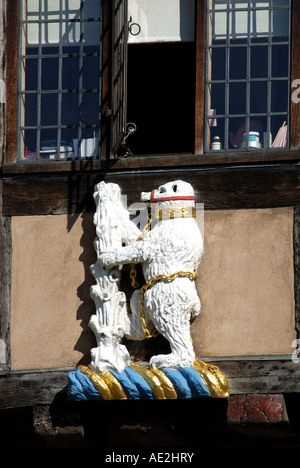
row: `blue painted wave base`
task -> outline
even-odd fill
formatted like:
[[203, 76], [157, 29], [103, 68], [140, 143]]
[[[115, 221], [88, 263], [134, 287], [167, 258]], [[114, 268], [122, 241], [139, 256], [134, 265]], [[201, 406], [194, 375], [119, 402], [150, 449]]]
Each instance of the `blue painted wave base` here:
[[[108, 373], [96, 374], [95, 380], [95, 374], [86, 367], [82, 366], [74, 371], [71, 371], [68, 376], [68, 399], [80, 401], [85, 400], [126, 399], [171, 399], [209, 398], [212, 396], [208, 388], [204, 383], [198, 372], [192, 367], [187, 367], [180, 369], [164, 369], [157, 371], [146, 368], [139, 368], [139, 371], [130, 366], [126, 367], [123, 372], [110, 371], [110, 377], [109, 382], [107, 377]], [[108, 390], [102, 388], [102, 380], [99, 388], [99, 377], [108, 384]], [[117, 394], [112, 390], [118, 386]]]

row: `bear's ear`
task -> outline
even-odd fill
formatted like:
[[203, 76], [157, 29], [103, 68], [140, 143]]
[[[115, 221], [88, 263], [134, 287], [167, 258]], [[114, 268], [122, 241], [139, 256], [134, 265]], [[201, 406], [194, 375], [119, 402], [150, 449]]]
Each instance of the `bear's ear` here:
[[177, 184], [174, 184], [176, 185], [172, 185], [174, 186], [172, 187], [174, 192], [177, 192]]

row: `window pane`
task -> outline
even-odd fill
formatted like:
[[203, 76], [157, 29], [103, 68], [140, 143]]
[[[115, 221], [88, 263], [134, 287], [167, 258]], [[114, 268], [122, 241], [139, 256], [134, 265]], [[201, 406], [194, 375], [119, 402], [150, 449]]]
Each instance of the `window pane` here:
[[251, 49], [251, 67], [250, 74], [251, 78], [267, 78], [268, 76], [268, 47], [266, 46], [252, 46]]
[[211, 65], [211, 80], [216, 80], [221, 78], [219, 77], [223, 77], [225, 76], [226, 56], [226, 49], [225, 47], [222, 47], [218, 48], [212, 48], [211, 51], [210, 55]]
[[79, 105], [80, 105], [79, 100], [79, 94], [77, 93], [67, 93], [62, 95], [62, 112], [61, 121], [63, 125], [77, 125], [79, 120], [79, 110], [80, 112]]
[[212, 37], [213, 41], [218, 40], [222, 40], [226, 39], [227, 33], [227, 13], [222, 11], [223, 12], [216, 12], [218, 11], [211, 13], [210, 18], [210, 22], [212, 33]]
[[207, 135], [208, 133], [208, 145], [212, 151], [218, 151], [224, 149], [225, 124], [225, 119], [223, 118], [219, 118], [217, 119], [209, 119], [208, 122]]
[[229, 125], [229, 134], [228, 139], [229, 149], [232, 149], [241, 148], [243, 140], [243, 135], [245, 131], [246, 127], [246, 120], [243, 116], [243, 118], [230, 118]]
[[[263, 38], [268, 37], [269, 31], [271, 27], [269, 23], [269, 9], [258, 9], [252, 11], [250, 15], [251, 23], [251, 38]], [[260, 8], [269, 5], [269, 2], [255, 2], [255, 6]]]
[[99, 119], [99, 108], [98, 95], [95, 93], [85, 93], [83, 96], [83, 123], [86, 125], [93, 125], [93, 123], [96, 123]]
[[57, 94], [43, 94], [41, 97], [41, 125], [46, 126], [53, 125], [57, 125], [58, 121], [57, 110], [57, 102], [58, 98]]
[[99, 134], [100, 122], [100, 109], [101, 83], [100, 79], [101, 59], [101, 2], [90, 0], [26, 0], [20, 3], [23, 9], [20, 16], [22, 20], [20, 27], [22, 31], [20, 49], [22, 57], [20, 64], [19, 96], [20, 158], [23, 159], [25, 152], [27, 160], [30, 147], [31, 157], [46, 159], [74, 157], [73, 140], [83, 137], [84, 125], [93, 127], [93, 132]]
[[280, 40], [281, 39], [279, 38], [288, 37], [289, 31], [289, 10], [287, 9], [275, 9], [273, 10], [273, 14], [272, 21], [273, 19], [272, 32], [272, 37], [274, 41]]
[[221, 9], [226, 9], [227, 5], [227, 0], [212, 0], [211, 3], [211, 7], [216, 10]]
[[253, 113], [267, 113], [267, 95], [268, 97], [267, 81], [259, 81], [257, 82], [251, 82], [250, 85], [250, 112]]
[[271, 120], [271, 127], [272, 143], [272, 147], [277, 148], [287, 147], [288, 140], [287, 127], [286, 122], [287, 124], [287, 115], [282, 114], [284, 115], [278, 116], [273, 116]]
[[[80, 142], [80, 148], [78, 146], [78, 155], [81, 157], [93, 157], [98, 155], [99, 151], [99, 143], [98, 134], [91, 129], [84, 129], [81, 141]], [[80, 154], [79, 154], [79, 150], [80, 150]]]
[[247, 36], [248, 32], [248, 11], [234, 11], [230, 13], [229, 13], [230, 35], [230, 39], [231, 41], [235, 39], [244, 38]]
[[42, 61], [42, 71], [41, 88], [44, 90], [54, 90], [58, 88], [58, 60], [55, 58], [43, 58]]
[[247, 48], [245, 47], [232, 47], [230, 50], [230, 68], [229, 75], [230, 79], [245, 79], [247, 74]]
[[289, 59], [288, 50], [289, 46], [287, 45], [274, 45], [272, 48], [272, 77], [287, 77], [289, 73]]
[[211, 90], [210, 94], [211, 98], [210, 108], [216, 109], [216, 113], [220, 115], [221, 114], [225, 114], [225, 85], [226, 84], [223, 83], [219, 84], [213, 84], [210, 86]]
[[23, 108], [25, 109], [25, 113], [24, 125], [27, 126], [36, 126], [37, 124], [37, 95], [35, 94], [25, 94], [22, 96]]
[[231, 118], [229, 125], [229, 134], [230, 148], [255, 149], [260, 149], [264, 147], [264, 135], [266, 131], [267, 127], [267, 123], [266, 118], [258, 117], [254, 117], [250, 118]]
[[87, 56], [89, 57], [84, 57], [83, 62], [83, 88], [86, 89], [97, 89], [99, 88], [100, 80], [100, 63], [99, 56]]
[[32, 160], [36, 159], [36, 131], [34, 130], [25, 130], [21, 132], [21, 137], [22, 145], [20, 145], [24, 148], [24, 152], [22, 156], [27, 160]]
[[273, 81], [272, 84], [272, 96], [271, 103], [272, 101], [271, 108], [272, 112], [286, 112], [287, 110], [287, 101], [286, 97], [288, 94], [288, 84], [286, 80], [285, 81], [281, 80], [283, 81]]
[[101, 17], [101, 2], [90, 0], [53, 0], [50, 2], [47, 0], [26, 0], [26, 8], [27, 18], [30, 22], [27, 25], [27, 45], [37, 45], [40, 41], [44, 45], [54, 45], [60, 42], [64, 44], [77, 44], [82, 40], [87, 44], [100, 44], [101, 30], [100, 22], [96, 20]]
[[78, 89], [79, 85], [79, 58], [75, 57], [68, 57], [62, 59], [62, 88], [65, 89]]
[[238, 83], [230, 83], [229, 86], [229, 113], [232, 114], [246, 114], [246, 83], [242, 83], [236, 82]]
[[42, 129], [41, 132], [40, 136], [40, 140], [39, 157], [44, 160], [49, 160], [56, 159], [57, 153], [57, 129]]
[[28, 58], [23, 60], [23, 70], [22, 70], [25, 75], [25, 89], [28, 90], [36, 90], [38, 86], [38, 76], [37, 72], [38, 68], [38, 59], [32, 58]]
[[[256, 148], [271, 148], [274, 137], [274, 113], [279, 113], [285, 116], [286, 126], [288, 126], [289, 81], [290, 27], [290, 0], [267, 0], [245, 1], [232, 0], [216, 1], [210, 0], [209, 5], [208, 26], [210, 30], [208, 36], [212, 50], [208, 50], [207, 55], [208, 70], [206, 75], [209, 84], [206, 88], [207, 118], [214, 112], [218, 120], [224, 118], [224, 136], [222, 144], [224, 149], [240, 148], [249, 150]], [[207, 120], [206, 129], [208, 133], [207, 142], [207, 149], [211, 149], [210, 145], [216, 128], [212, 129]], [[258, 135], [249, 133], [254, 125], [254, 120], [260, 120], [260, 128]], [[232, 144], [237, 139], [231, 138], [240, 129], [239, 144]], [[255, 138], [255, 143], [250, 143], [251, 138]], [[242, 146], [243, 134], [246, 138]], [[277, 121], [277, 131], [280, 126]]]
[[288, 7], [289, 5], [289, 0], [272, 0], [272, 6], [274, 7], [283, 6]]

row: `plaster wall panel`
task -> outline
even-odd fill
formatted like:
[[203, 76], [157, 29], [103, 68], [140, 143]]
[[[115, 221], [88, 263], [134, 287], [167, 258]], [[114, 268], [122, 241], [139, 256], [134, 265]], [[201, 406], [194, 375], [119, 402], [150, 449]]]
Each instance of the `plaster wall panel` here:
[[92, 215], [87, 215], [71, 218], [66, 215], [58, 216], [43, 216], [13, 217], [12, 222], [12, 243], [13, 247], [12, 284], [11, 360], [13, 369], [64, 367], [76, 365], [94, 344], [92, 333], [87, 326], [90, 316], [94, 311], [94, 304], [89, 297], [90, 286], [94, 282], [88, 266], [95, 261], [95, 253], [93, 245], [95, 234]]
[[[220, 356], [270, 355], [291, 354], [291, 342], [295, 339], [294, 308], [293, 243], [293, 208], [279, 208], [277, 209], [218, 211], [204, 211], [204, 253], [197, 281], [197, 285], [202, 304], [201, 313], [192, 326], [192, 336], [196, 353], [199, 357]], [[11, 358], [13, 370], [75, 366], [90, 357], [89, 351], [95, 344], [94, 337], [88, 326], [89, 317], [95, 312], [94, 302], [89, 298], [90, 286], [95, 283], [89, 267], [95, 261], [93, 213], [74, 217], [66, 215], [17, 217], [12, 217], [12, 301], [11, 324]]]
[[204, 252], [197, 282], [198, 289], [202, 304], [201, 312], [192, 326], [192, 335], [197, 356], [281, 355], [292, 353], [292, 341], [296, 338], [295, 329], [293, 256], [293, 208], [275, 208], [277, 209], [218, 211], [204, 211]]

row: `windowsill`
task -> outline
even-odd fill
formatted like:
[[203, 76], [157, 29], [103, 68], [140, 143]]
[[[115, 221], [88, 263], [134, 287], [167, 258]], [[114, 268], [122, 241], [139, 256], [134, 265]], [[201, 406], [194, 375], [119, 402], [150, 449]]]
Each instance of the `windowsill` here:
[[13, 175], [61, 173], [65, 172], [69, 173], [103, 171], [118, 171], [161, 168], [180, 167], [194, 167], [245, 164], [268, 163], [300, 160], [300, 150], [292, 150], [279, 149], [267, 151], [251, 150], [238, 152], [224, 153], [222, 151], [203, 154], [171, 154], [121, 157], [113, 159], [101, 160], [92, 159], [71, 161], [28, 162], [10, 163], [4, 163], [2, 167], [2, 173], [4, 176]]

